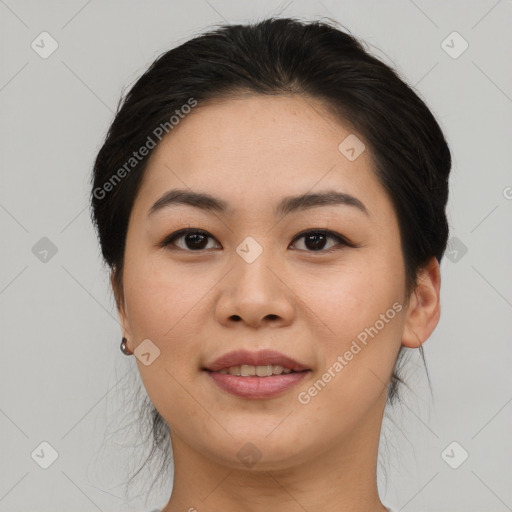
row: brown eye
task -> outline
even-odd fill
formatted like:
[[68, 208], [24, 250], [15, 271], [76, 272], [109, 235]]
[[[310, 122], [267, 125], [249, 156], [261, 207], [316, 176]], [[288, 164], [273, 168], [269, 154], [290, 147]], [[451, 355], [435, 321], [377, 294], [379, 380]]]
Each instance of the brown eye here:
[[[206, 232], [201, 230], [185, 229], [172, 234], [163, 241], [161, 245], [162, 247], [175, 246], [183, 250], [194, 251], [198, 251], [207, 249], [209, 239], [214, 239]], [[180, 245], [175, 242], [179, 240], [183, 240]]]
[[[330, 252], [340, 245], [353, 247], [353, 245], [343, 236], [333, 232], [325, 230], [311, 230], [301, 234], [294, 239], [297, 240], [304, 239], [303, 245], [308, 252]], [[337, 242], [336, 244], [332, 244], [326, 248], [329, 240], [333, 240]], [[305, 249], [299, 248], [303, 250]]]

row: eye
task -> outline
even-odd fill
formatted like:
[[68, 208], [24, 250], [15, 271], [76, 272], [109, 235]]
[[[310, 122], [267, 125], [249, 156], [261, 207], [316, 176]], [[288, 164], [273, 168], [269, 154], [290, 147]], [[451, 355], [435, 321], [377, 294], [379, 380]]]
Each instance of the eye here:
[[[331, 252], [335, 250], [337, 245], [357, 247], [343, 236], [328, 230], [316, 230], [309, 230], [301, 233], [294, 238], [294, 241], [303, 238], [304, 240], [303, 244], [306, 249], [300, 249], [309, 252]], [[197, 229], [188, 228], [180, 230], [166, 237], [158, 246], [165, 247], [174, 246], [182, 250], [193, 252], [198, 252], [213, 247], [208, 247], [208, 239], [214, 240], [214, 238], [205, 231]], [[330, 239], [338, 243], [326, 249], [326, 242]], [[184, 241], [180, 244], [176, 243], [180, 240]]]
[[[336, 249], [336, 245], [340, 245], [352, 247], [357, 247], [341, 235], [327, 230], [309, 230], [298, 235], [294, 240], [304, 239], [303, 245], [308, 249], [308, 252], [331, 252]], [[337, 241], [339, 243], [325, 249], [326, 241], [329, 239]]]
[[[160, 245], [162, 247], [166, 247], [171, 245], [175, 245], [183, 250], [188, 250], [194, 252], [203, 250], [208, 248], [207, 245], [209, 238], [214, 239], [207, 232], [196, 229], [183, 229], [166, 237]], [[184, 246], [175, 243], [179, 239], [184, 239]]]

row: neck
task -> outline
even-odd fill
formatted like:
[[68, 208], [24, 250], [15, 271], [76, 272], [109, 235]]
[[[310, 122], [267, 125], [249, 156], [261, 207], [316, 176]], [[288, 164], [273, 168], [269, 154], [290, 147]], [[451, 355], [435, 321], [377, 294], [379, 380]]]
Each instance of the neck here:
[[269, 470], [257, 470], [257, 463], [253, 468], [242, 470], [225, 466], [197, 452], [172, 433], [174, 463], [174, 484], [171, 498], [163, 512], [207, 512], [211, 511], [236, 512], [243, 510], [249, 512], [297, 512], [307, 510], [321, 510], [325, 512], [387, 512], [378, 495], [376, 471], [379, 437], [384, 407], [373, 411], [373, 417], [367, 418], [335, 445], [317, 454], [305, 454], [302, 462], [292, 466]]

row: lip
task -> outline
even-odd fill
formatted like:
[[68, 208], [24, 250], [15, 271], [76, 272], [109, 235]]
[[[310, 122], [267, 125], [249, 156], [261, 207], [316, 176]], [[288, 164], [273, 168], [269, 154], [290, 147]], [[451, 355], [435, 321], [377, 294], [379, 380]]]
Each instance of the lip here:
[[223, 390], [238, 397], [249, 399], [267, 399], [275, 397], [283, 393], [298, 384], [305, 377], [310, 374], [310, 371], [306, 370], [300, 372], [262, 377], [253, 376], [249, 377], [236, 376], [234, 375], [208, 371], [204, 371], [213, 381], [217, 385]]
[[[272, 350], [261, 350], [256, 352], [252, 352], [247, 350], [237, 350], [226, 353], [202, 368], [211, 372], [217, 372], [225, 368], [242, 365], [266, 366], [271, 364], [278, 365], [288, 368], [296, 372], [300, 372], [311, 369], [303, 364], [279, 352]], [[242, 377], [245, 379], [250, 379], [250, 377]], [[264, 377], [268, 379], [273, 377]]]

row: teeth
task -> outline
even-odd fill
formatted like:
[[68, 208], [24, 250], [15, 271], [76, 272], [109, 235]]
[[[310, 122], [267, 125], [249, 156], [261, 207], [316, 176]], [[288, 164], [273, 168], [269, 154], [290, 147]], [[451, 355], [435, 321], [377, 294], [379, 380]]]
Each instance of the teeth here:
[[227, 368], [225, 368], [219, 371], [221, 373], [244, 377], [251, 376], [268, 377], [266, 376], [285, 374], [291, 373], [292, 370], [279, 365], [266, 365], [262, 366], [246, 365], [241, 365], [239, 366], [234, 366]]

